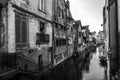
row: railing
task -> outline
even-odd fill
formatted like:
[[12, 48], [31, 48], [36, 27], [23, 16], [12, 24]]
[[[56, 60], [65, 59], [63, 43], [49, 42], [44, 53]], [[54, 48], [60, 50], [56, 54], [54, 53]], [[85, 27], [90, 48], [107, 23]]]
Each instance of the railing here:
[[36, 44], [48, 44], [49, 42], [49, 34], [45, 34], [37, 33], [36, 36], [37, 37]]
[[16, 68], [16, 55], [12, 54], [3, 53], [5, 54], [0, 54], [0, 73], [3, 72], [9, 71]]
[[29, 71], [37, 72], [40, 71], [40, 67], [41, 65], [34, 62], [30, 61], [31, 60], [26, 57], [26, 56], [21, 53], [4, 53], [0, 54], [0, 73], [6, 72], [9, 71], [16, 69], [20, 70]]

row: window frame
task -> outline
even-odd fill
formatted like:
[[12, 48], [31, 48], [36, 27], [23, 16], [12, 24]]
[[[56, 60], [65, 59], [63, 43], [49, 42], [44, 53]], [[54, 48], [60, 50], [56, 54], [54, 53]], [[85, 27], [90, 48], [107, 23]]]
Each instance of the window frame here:
[[46, 23], [42, 21], [39, 21], [39, 32], [42, 33], [41, 30], [41, 22], [43, 24], [42, 28], [43, 26], [43, 34], [47, 33], [46, 32], [45, 29], [46, 31], [46, 26], [45, 28]]
[[[28, 18], [26, 15], [16, 12], [15, 11], [15, 40], [16, 48], [19, 48], [28, 47], [29, 39], [29, 31]], [[20, 29], [19, 27], [20, 31], [19, 29], [20, 33], [20, 36], [19, 34], [20, 40], [19, 41], [21, 42], [17, 42], [17, 38], [16, 35], [17, 37], [16, 28], [17, 27], [16, 22], [17, 20], [16, 19], [17, 17], [16, 16], [19, 16], [20, 18], [20, 27], [19, 25]], [[22, 35], [23, 29], [22, 31], [23, 27], [23, 25], [22, 27], [24, 20], [26, 23], [26, 41], [25, 42], [22, 40], [25, 40], [21, 38], [23, 38], [23, 33]], [[24, 19], [23, 20], [23, 18], [24, 18]], [[24, 34], [24, 36], [25, 36], [25, 35]]]
[[38, 0], [38, 10], [44, 12], [45, 12], [45, 0]]

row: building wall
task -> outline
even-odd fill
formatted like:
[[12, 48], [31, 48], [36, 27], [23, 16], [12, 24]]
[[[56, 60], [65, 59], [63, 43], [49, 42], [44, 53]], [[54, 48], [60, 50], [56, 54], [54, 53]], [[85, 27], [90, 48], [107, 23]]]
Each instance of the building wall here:
[[[54, 18], [54, 26], [55, 24], [54, 29], [54, 36], [55, 40], [54, 38], [55, 42], [55, 46], [54, 44], [55, 48], [55, 54], [54, 52], [55, 56], [54, 61], [55, 65], [61, 61], [62, 60], [68, 57], [67, 49], [68, 51], [67, 46], [67, 27], [66, 23], [67, 25], [66, 20], [66, 13], [67, 7], [66, 9], [66, 4], [65, 0], [54, 0], [54, 6], [53, 4], [54, 8], [53, 9], [54, 13], [53, 18], [54, 16], [53, 20]], [[61, 46], [62, 40], [60, 39], [62, 39], [66, 40], [66, 44], [63, 45], [63, 43]]]
[[[117, 8], [118, 12], [118, 36], [120, 36], [120, 1], [118, 0], [117, 1], [118, 3], [117, 4], [118, 10]], [[119, 41], [118, 40], [119, 46], [119, 59], [118, 60], [120, 65], [120, 60], [119, 62], [120, 56], [120, 37], [118, 37]]]
[[7, 44], [8, 43], [7, 36], [7, 28], [6, 24], [7, 24], [6, 20], [7, 14], [7, 9], [5, 8], [1, 8], [0, 11], [0, 27], [1, 25], [0, 30], [1, 30], [0, 33], [1, 33], [0, 36], [0, 40], [1, 44], [0, 45], [1, 45], [0, 50], [2, 52], [7, 52], [8, 51]]
[[7, 23], [8, 27], [8, 52], [13, 53], [15, 52], [15, 15], [14, 10], [12, 6], [12, 4], [8, 4], [8, 14], [7, 12], [8, 16], [8, 25]]
[[[109, 35], [109, 45], [111, 54], [110, 57], [110, 76], [111, 74], [110, 78], [111, 77], [115, 75], [115, 71], [116, 73], [118, 69], [118, 59], [117, 61], [118, 57], [118, 29], [117, 14], [117, 4], [116, 3], [118, 2], [114, 1], [111, 0], [111, 2], [109, 2], [110, 7], [109, 5], [108, 9], [109, 21], [109, 32], [110, 30]], [[112, 1], [113, 3], [110, 5], [110, 4]]]
[[103, 26], [104, 28], [104, 41], [105, 45], [104, 49], [106, 54], [107, 54], [109, 47], [109, 27], [108, 23], [109, 21], [108, 16], [108, 12], [107, 8], [108, 4], [108, 1], [106, 0], [105, 3], [105, 11], [104, 18], [105, 16], [104, 20], [105, 18]]
[[[36, 1], [30, 0], [11, 0], [12, 3], [16, 5], [25, 9], [26, 10], [41, 16], [41, 17], [45, 18], [49, 20], [52, 20], [52, 0], [45, 0], [45, 5], [44, 3], [45, 7], [45, 10], [43, 11], [39, 10], [38, 5], [39, 7], [39, 0], [34, 0]], [[28, 1], [28, 4], [26, 4], [26, 1]]]
[[97, 43], [104, 43], [104, 35], [103, 31], [99, 31], [98, 34], [97, 39]]
[[112, 58], [116, 58], [117, 54], [117, 25], [116, 21], [117, 23], [116, 18], [117, 18], [116, 13], [116, 3], [114, 3], [110, 6], [109, 15], [110, 15], [109, 19], [110, 21], [109, 22], [111, 23], [109, 23], [110, 37], [110, 47], [112, 51]]
[[[38, 56], [41, 55], [43, 56], [43, 60], [45, 63], [45, 64], [51, 60], [50, 57], [51, 52], [49, 52], [49, 48], [52, 47], [52, 22], [51, 24], [52, 16], [52, 0], [46, 0], [45, 5], [46, 3], [45, 9], [46, 7], [45, 13], [38, 10], [38, 5], [35, 4], [38, 4], [38, 0], [35, 1], [31, 0], [30, 1], [29, 5], [28, 6], [30, 7], [25, 8], [20, 5], [23, 4], [21, 0], [16, 0], [8, 3], [8, 19], [7, 17], [8, 23], [8, 51], [9, 53], [13, 53], [16, 52], [15, 36], [15, 10], [19, 12], [19, 11], [24, 13], [24, 10], [30, 12], [25, 12], [25, 13], [28, 17], [28, 37], [29, 50], [31, 50], [31, 53], [30, 54], [25, 52], [23, 54], [31, 59], [31, 61], [35, 61], [37, 64], [38, 60]], [[40, 27], [39, 23], [40, 21], [45, 22], [45, 34], [49, 34], [49, 43], [47, 44], [36, 44], [36, 33], [41, 32], [39, 31]], [[15, 7], [11, 5], [16, 5]], [[18, 6], [19, 7], [21, 8], [19, 10]], [[16, 1], [17, 1], [18, 2], [14, 2]], [[17, 5], [18, 7], [16, 7]]]

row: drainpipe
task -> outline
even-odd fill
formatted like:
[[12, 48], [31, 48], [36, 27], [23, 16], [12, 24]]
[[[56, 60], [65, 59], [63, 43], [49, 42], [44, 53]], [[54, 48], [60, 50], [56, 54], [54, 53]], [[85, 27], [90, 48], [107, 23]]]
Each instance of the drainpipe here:
[[[2, 45], [1, 38], [1, 25], [0, 27], [0, 53], [1, 55], [2, 48], [1, 43]], [[0, 18], [2, 18], [2, 8], [0, 8]], [[0, 23], [2, 23], [1, 21]]]
[[55, 0], [52, 0], [52, 46], [51, 59], [51, 64], [53, 69], [54, 65], [54, 61], [55, 49], [55, 45], [54, 32], [55, 23], [54, 22], [54, 17], [55, 13], [54, 15], [55, 11]]
[[65, 15], [66, 13], [66, 48], [67, 50], [66, 49], [67, 57], [69, 57], [68, 54], [69, 56], [68, 47], [69, 47], [68, 42], [68, 33], [67, 35], [68, 31], [68, 21], [70, 20], [67, 20], [68, 19], [67, 12], [67, 8], [69, 11], [69, 6], [67, 4]]
[[117, 34], [117, 38], [118, 50], [118, 57], [117, 55], [118, 60], [117, 58], [118, 64], [118, 70], [120, 67], [120, 60], [119, 62], [120, 56], [120, 45], [119, 47], [120, 43], [120, 39], [119, 41], [120, 37], [119, 39], [120, 33], [120, 29], [119, 16], [120, 16], [119, 13], [119, 4], [120, 4], [119, 0], [117, 0], [116, 5], [116, 9], [117, 13], [116, 11], [117, 18], [117, 22], [116, 20], [117, 26], [117, 30], [118, 30]]
[[117, 66], [119, 70], [119, 28], [118, 21], [119, 20], [118, 15], [118, 1], [116, 1], [116, 15], [117, 15], [116, 19], [116, 23], [117, 29], [115, 30], [118, 30], [116, 33], [116, 34], [117, 40], [116, 38], [117, 46], [117, 60], [118, 66]]

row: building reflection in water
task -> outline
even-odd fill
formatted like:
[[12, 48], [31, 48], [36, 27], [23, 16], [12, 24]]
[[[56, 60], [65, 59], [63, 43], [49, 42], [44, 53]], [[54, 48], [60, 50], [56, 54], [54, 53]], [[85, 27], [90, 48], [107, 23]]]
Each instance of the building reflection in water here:
[[[93, 70], [90, 70], [91, 61], [94, 55], [96, 55], [95, 52], [91, 52], [93, 53], [89, 53], [84, 57], [83, 55], [77, 56], [72, 57], [68, 59], [62, 63], [58, 66], [55, 67], [51, 73], [45, 76], [44, 76], [42, 80], [89, 80], [83, 77], [87, 77], [83, 75], [85, 74], [83, 73], [87, 74], [91, 74], [92, 72], [91, 71]], [[104, 74], [103, 75], [104, 80], [106, 79], [106, 73], [107, 69], [103, 68], [106, 69], [102, 72], [104, 73], [99, 72], [100, 74]], [[93, 76], [93, 75], [92, 73], [91, 77]], [[87, 78], [89, 78], [88, 75]], [[82, 52], [81, 54], [83, 54]], [[97, 74], [93, 74], [95, 75]], [[103, 80], [102, 78], [101, 80]]]

